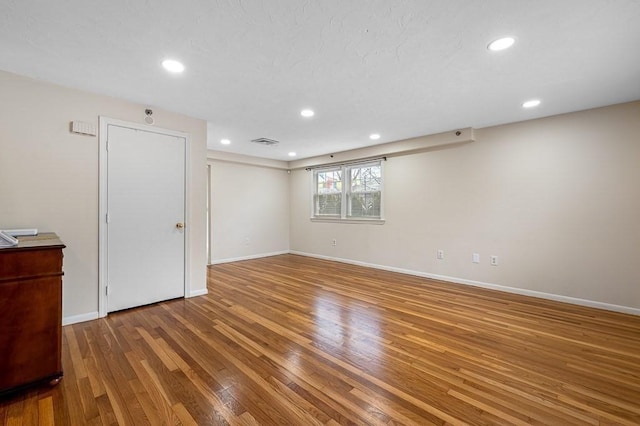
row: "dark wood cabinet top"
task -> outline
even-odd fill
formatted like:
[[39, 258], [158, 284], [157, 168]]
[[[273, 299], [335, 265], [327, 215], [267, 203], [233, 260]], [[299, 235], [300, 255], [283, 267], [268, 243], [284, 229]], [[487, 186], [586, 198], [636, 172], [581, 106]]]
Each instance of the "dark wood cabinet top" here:
[[18, 250], [50, 248], [64, 248], [66, 247], [55, 233], [41, 233], [35, 236], [23, 236], [17, 237], [19, 242], [17, 246], [0, 249], [0, 254]]

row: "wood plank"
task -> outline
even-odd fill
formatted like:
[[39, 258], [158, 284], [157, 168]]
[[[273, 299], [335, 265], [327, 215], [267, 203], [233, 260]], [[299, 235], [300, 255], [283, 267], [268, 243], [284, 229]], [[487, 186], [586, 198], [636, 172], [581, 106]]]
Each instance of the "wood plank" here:
[[55, 424], [54, 417], [53, 405], [53, 401], [52, 397], [48, 397], [38, 400], [38, 426], [52, 426]]

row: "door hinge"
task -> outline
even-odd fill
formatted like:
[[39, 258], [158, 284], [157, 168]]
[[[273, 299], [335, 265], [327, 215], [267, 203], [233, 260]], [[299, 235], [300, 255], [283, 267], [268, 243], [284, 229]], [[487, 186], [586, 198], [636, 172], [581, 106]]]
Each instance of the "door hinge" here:
[[110, 286], [106, 286], [105, 291], [106, 295], [109, 295], [110, 291]]
[[108, 224], [110, 220], [109, 215], [109, 213], [106, 213], [105, 218], [106, 223]]
[[109, 146], [110, 144], [108, 140], [106, 142], [106, 148], [105, 146], [107, 153], [109, 150]]

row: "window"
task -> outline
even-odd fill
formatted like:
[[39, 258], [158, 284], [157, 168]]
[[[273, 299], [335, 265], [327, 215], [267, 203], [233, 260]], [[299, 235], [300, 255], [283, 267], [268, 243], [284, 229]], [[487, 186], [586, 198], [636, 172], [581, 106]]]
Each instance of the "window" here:
[[353, 166], [348, 168], [350, 177], [349, 181], [350, 189], [348, 196], [349, 201], [347, 217], [356, 217], [381, 218], [381, 195], [382, 179], [380, 162], [376, 164], [372, 164], [361, 166]]
[[382, 220], [382, 167], [381, 160], [372, 162], [346, 165], [314, 170], [313, 174], [314, 192], [312, 219], [372, 220]]
[[315, 173], [316, 190], [315, 199], [315, 212], [314, 216], [334, 216], [341, 217], [342, 195], [342, 191], [343, 187], [342, 183], [343, 171], [340, 169], [317, 171]]

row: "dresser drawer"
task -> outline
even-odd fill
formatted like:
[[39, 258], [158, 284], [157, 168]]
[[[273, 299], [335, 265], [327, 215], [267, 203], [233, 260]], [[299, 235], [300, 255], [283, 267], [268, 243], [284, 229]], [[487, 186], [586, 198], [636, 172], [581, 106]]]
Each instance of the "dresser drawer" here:
[[24, 250], [19, 250], [3, 249], [0, 253], [0, 284], [5, 281], [13, 281], [41, 276], [56, 275], [61, 275], [62, 267], [62, 250], [36, 250], [32, 249]]

